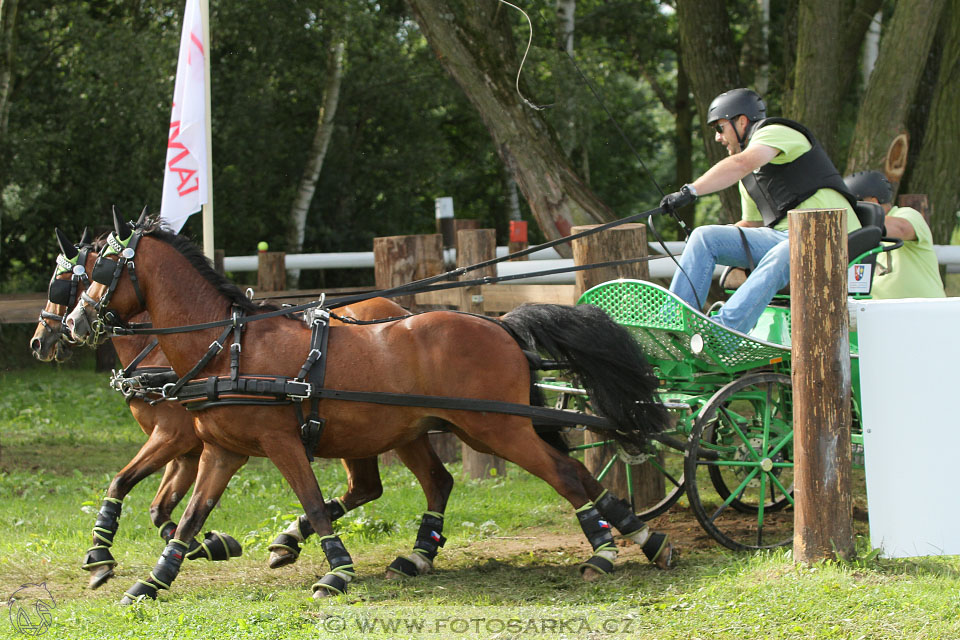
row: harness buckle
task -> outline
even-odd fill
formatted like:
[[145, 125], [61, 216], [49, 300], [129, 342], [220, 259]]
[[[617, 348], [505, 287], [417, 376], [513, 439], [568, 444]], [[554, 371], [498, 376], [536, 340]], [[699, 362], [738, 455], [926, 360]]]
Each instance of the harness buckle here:
[[167, 394], [169, 390], [176, 386], [176, 383], [170, 382], [172, 383], [167, 383], [162, 386], [161, 391], [161, 396], [164, 398], [171, 398], [173, 397]]
[[287, 395], [293, 399], [304, 400], [312, 397], [313, 387], [311, 383], [305, 381], [291, 380], [287, 385], [298, 385], [303, 387], [303, 393], [296, 393], [297, 389], [288, 388]]
[[214, 340], [208, 347], [208, 350], [213, 350], [216, 345], [216, 352], [218, 353], [223, 350], [223, 346], [218, 340]]

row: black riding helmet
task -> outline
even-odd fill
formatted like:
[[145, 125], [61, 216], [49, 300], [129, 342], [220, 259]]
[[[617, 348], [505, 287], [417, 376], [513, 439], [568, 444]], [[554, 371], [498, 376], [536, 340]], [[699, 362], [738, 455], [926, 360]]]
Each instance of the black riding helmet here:
[[[751, 123], [766, 118], [766, 107], [761, 97], [755, 91], [745, 88], [738, 88], [723, 93], [716, 97], [709, 106], [707, 116], [707, 124], [712, 125], [721, 119], [732, 120], [740, 115], [745, 115]], [[743, 139], [735, 129], [739, 143], [743, 147]]]
[[844, 182], [849, 190], [859, 200], [863, 200], [868, 197], [875, 197], [880, 204], [887, 204], [892, 201], [893, 189], [891, 184], [882, 172], [870, 170], [857, 172], [845, 177]]

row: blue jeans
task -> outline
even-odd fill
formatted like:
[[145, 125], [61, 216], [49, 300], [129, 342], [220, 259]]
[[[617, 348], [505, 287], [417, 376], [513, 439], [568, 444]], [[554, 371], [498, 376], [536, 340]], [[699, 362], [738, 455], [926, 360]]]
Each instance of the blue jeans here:
[[729, 328], [746, 333], [753, 328], [763, 311], [779, 290], [789, 284], [790, 255], [787, 232], [763, 227], [738, 227], [730, 225], [706, 225], [695, 229], [688, 240], [679, 262], [686, 276], [678, 268], [669, 289], [694, 308], [700, 309], [700, 304], [705, 302], [716, 264], [746, 268], [750, 266], [739, 231], [744, 233], [755, 267], [745, 283], [731, 296], [714, 319]]

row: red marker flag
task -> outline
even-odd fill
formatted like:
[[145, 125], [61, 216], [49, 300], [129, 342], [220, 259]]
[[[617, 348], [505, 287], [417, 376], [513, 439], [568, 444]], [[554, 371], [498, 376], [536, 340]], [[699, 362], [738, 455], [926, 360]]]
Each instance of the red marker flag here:
[[207, 179], [208, 152], [206, 146], [206, 134], [205, 61], [209, 49], [205, 41], [199, 0], [187, 0], [179, 53], [167, 149], [162, 193], [161, 216], [175, 232], [179, 232], [189, 216], [198, 211], [208, 202], [209, 187]]

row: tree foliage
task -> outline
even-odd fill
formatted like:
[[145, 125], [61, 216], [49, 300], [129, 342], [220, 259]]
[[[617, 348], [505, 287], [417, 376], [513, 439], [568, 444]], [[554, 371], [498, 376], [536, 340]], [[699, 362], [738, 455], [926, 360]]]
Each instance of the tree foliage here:
[[[942, 243], [950, 236], [960, 196], [950, 173], [960, 160], [956, 120], [958, 0], [769, 0], [769, 23], [752, 0], [580, 0], [562, 5], [575, 8], [572, 41], [561, 37], [556, 3], [517, 2], [532, 19], [532, 45], [518, 84], [525, 97], [547, 109], [534, 113], [523, 105], [514, 83], [529, 33], [526, 18], [498, 0], [344, 0], [336, 3], [211, 0], [214, 189], [216, 245], [230, 255], [251, 254], [260, 239], [283, 251], [288, 235], [284, 224], [309, 161], [326, 78], [324, 61], [339, 27], [347, 34], [338, 108], [315, 194], [307, 212], [302, 251], [365, 251], [376, 236], [433, 232], [435, 197], [454, 196], [457, 217], [477, 218], [505, 243], [510, 210], [509, 159], [543, 145], [557, 149], [557, 163], [571, 178], [556, 192], [571, 198], [581, 184], [609, 218], [655, 207], [661, 196], [703, 171], [724, 153], [700, 120], [713, 96], [735, 86], [765, 83], [770, 113], [801, 119], [823, 138], [839, 167], [860, 168], [876, 164], [876, 152], [860, 155], [862, 145], [881, 150], [893, 126], [869, 111], [877, 105], [896, 104], [898, 124], [911, 131], [910, 163], [900, 191], [927, 192], [933, 200], [935, 237]], [[1, 0], [0, 17], [0, 291], [40, 290], [55, 254], [54, 225], [77, 237], [84, 226], [106, 225], [112, 204], [131, 217], [144, 206], [158, 210], [183, 5], [160, 0]], [[434, 34], [410, 5], [459, 17], [450, 28], [473, 29], [474, 55], [509, 109], [486, 114], [455, 80]], [[884, 9], [881, 57], [869, 86], [857, 71], [863, 34], [877, 7]], [[521, 216], [535, 222], [532, 206], [548, 189], [532, 180], [521, 181]], [[726, 219], [717, 197], [698, 202], [698, 220]], [[511, 141], [506, 155], [502, 132], [523, 120], [538, 123]], [[196, 215], [183, 231], [199, 239], [202, 224]], [[722, 200], [734, 213], [736, 195]], [[326, 284], [354, 284], [345, 277]], [[304, 271], [304, 287], [316, 276]], [[534, 225], [534, 242], [545, 237]]]

